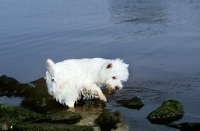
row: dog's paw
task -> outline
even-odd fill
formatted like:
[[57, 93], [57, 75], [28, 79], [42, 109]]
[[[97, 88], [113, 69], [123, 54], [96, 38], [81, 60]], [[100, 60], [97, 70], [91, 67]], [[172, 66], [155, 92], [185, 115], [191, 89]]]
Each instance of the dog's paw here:
[[107, 99], [106, 98], [102, 101], [107, 102]]
[[105, 96], [103, 94], [100, 98], [100, 100], [105, 101], [103, 102], [107, 102], [107, 100]]

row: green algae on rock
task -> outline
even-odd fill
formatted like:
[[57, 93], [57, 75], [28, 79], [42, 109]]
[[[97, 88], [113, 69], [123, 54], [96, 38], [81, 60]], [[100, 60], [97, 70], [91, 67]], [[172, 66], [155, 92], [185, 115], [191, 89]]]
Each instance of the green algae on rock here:
[[6, 129], [8, 129], [12, 127], [14, 125], [25, 122], [34, 120], [39, 119], [39, 116], [37, 114], [27, 110], [21, 108], [17, 108], [10, 106], [0, 104], [0, 127], [4, 128], [1, 130]]
[[158, 108], [149, 114], [147, 118], [151, 123], [160, 124], [168, 124], [174, 121], [181, 119], [184, 113], [183, 107], [181, 103], [179, 101], [175, 100], [170, 100], [163, 102], [163, 104]]
[[13, 131], [29, 131], [27, 130], [34, 131], [93, 131], [93, 128], [89, 126], [82, 126], [72, 125], [60, 124], [44, 123], [22, 123], [24, 124], [16, 125], [13, 127]]
[[134, 97], [129, 100], [123, 100], [115, 101], [118, 103], [125, 107], [126, 107], [139, 110], [140, 109], [144, 106], [144, 105], [140, 99], [136, 96]]
[[6, 118], [4, 117], [9, 118], [14, 118], [18, 120], [27, 121], [31, 120], [38, 119], [38, 118], [37, 114], [31, 111], [24, 109], [20, 108], [16, 108], [14, 107], [1, 104], [0, 105], [0, 118]]
[[38, 114], [28, 110], [20, 108], [16, 108], [11, 106], [8, 106], [0, 104], [0, 130], [7, 130], [11, 129], [15, 131], [16, 130], [26, 131], [31, 129], [32, 131], [41, 130], [54, 130], [77, 131], [91, 131], [94, 129], [93, 128], [89, 126], [86, 126], [72, 125], [80, 121], [81, 118], [82, 120], [82, 116], [80, 114], [73, 112], [65, 110], [64, 110], [57, 112], [56, 111], [46, 115], [47, 114]]
[[96, 124], [100, 125], [100, 128], [103, 129], [110, 129], [115, 128], [115, 125], [119, 122], [119, 118], [117, 117], [118, 116], [108, 110], [104, 110], [95, 121]]
[[56, 112], [49, 114], [49, 118], [52, 120], [50, 122], [56, 123], [60, 122], [64, 122], [66, 124], [73, 124], [79, 122], [82, 117], [81, 115], [75, 112], [65, 110], [61, 110], [63, 111]]

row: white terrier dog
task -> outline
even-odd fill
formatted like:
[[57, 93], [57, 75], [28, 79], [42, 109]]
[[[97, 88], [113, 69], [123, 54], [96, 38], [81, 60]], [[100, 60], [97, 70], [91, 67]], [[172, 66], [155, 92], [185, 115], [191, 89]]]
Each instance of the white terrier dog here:
[[47, 58], [46, 64], [47, 68], [46, 77], [46, 81], [48, 89], [49, 94], [52, 95], [58, 101], [62, 104], [66, 105], [70, 107], [74, 107], [75, 102], [80, 99], [81, 99], [82, 94], [84, 98], [85, 99], [90, 96], [96, 97], [106, 102], [107, 100], [100, 88], [104, 85], [106, 85], [106, 89], [110, 91], [122, 89], [123, 85], [122, 86], [122, 82], [127, 81], [129, 75], [127, 67], [130, 65], [123, 63], [123, 61], [119, 59], [113, 60], [104, 59], [100, 58], [94, 58], [92, 59], [74, 59], [66, 60], [62, 62], [55, 63], [51, 60]]

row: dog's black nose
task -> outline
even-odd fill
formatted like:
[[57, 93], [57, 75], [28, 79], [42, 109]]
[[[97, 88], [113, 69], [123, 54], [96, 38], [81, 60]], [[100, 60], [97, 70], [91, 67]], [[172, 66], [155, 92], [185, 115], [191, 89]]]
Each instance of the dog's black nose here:
[[117, 86], [115, 86], [115, 90], [119, 90], [120, 88]]

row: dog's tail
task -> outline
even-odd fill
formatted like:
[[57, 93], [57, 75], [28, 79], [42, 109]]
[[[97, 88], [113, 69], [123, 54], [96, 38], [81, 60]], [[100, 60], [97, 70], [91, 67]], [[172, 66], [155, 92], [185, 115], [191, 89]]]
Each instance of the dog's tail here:
[[52, 76], [54, 76], [55, 70], [55, 66], [54, 62], [50, 59], [47, 59], [46, 64], [47, 69], [51, 75]]

